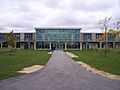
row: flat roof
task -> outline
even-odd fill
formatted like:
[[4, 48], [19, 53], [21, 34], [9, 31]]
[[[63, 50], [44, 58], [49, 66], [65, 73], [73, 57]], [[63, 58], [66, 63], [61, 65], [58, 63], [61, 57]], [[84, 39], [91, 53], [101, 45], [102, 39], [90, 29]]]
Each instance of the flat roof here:
[[65, 30], [74, 29], [81, 30], [83, 28], [77, 28], [69, 27], [71, 28], [67, 27], [55, 27], [51, 28], [53, 27], [48, 28], [50, 27], [45, 27], [41, 28], [37, 27], [36, 29], [35, 27], [35, 30], [42, 29], [46, 30], [51, 29], [49, 30], [60, 29], [58, 30], [65, 29]]
[[[83, 33], [103, 33], [103, 30], [99, 29], [83, 29], [79, 27], [34, 27], [36, 28], [23, 29], [25, 28], [17, 29], [13, 29], [14, 34], [15, 33], [35, 33], [36, 31], [36, 29], [80, 29], [80, 32]], [[12, 30], [0, 30], [0, 33], [8, 33], [12, 31]]]

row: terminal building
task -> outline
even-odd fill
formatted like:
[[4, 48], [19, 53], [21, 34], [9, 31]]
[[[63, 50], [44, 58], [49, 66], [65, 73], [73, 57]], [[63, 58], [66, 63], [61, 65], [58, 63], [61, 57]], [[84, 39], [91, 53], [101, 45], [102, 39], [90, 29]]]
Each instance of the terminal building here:
[[[98, 38], [101, 38], [103, 34], [104, 33], [85, 33], [81, 32], [81, 28], [35, 28], [35, 32], [33, 33], [14, 33], [14, 38], [15, 48], [27, 49], [40, 50], [60, 50], [87, 50], [101, 48], [105, 48], [105, 42], [102, 41]], [[120, 48], [120, 41], [115, 38], [119, 37], [120, 36], [112, 35], [108, 35], [107, 39], [108, 45], [106, 45], [110, 48]], [[7, 33], [0, 33], [0, 48], [7, 48], [8, 46], [6, 42], [6, 37]]]

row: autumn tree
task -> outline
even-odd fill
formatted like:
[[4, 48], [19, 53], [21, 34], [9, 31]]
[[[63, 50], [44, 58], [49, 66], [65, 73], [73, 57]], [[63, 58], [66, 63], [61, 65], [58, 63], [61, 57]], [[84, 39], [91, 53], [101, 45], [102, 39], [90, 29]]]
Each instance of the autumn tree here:
[[108, 41], [108, 32], [107, 34], [108, 30], [108, 24], [111, 19], [111, 17], [107, 18], [109, 17], [105, 17], [104, 19], [99, 20], [99, 24], [102, 25], [102, 26], [104, 30], [104, 32], [102, 36], [103, 40], [103, 41], [105, 44], [105, 52], [104, 50], [105, 54], [105, 58], [107, 55], [107, 49], [108, 45], [107, 47]]
[[119, 21], [115, 23], [114, 24], [114, 28], [109, 29], [108, 32], [110, 34], [115, 34], [116, 36], [116, 40], [120, 40], [120, 35], [119, 37], [120, 33], [120, 21]]
[[6, 36], [6, 40], [8, 47], [9, 48], [13, 48], [14, 46], [14, 35], [12, 30], [9, 34], [8, 32]]
[[[113, 40], [118, 41], [120, 41], [120, 21], [116, 21], [118, 22], [114, 23], [114, 27], [109, 29], [108, 31], [109, 35], [115, 35], [115, 39]], [[119, 43], [120, 45], [120, 42]]]

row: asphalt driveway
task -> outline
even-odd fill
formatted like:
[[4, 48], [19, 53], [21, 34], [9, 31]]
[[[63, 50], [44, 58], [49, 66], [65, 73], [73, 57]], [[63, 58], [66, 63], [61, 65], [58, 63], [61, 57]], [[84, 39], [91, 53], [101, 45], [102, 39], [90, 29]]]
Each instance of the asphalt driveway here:
[[46, 66], [43, 70], [39, 71], [29, 74], [18, 76], [14, 78], [9, 79], [0, 81], [0, 90], [120, 90], [120, 81], [118, 80], [112, 80], [95, 74], [84, 69], [76, 63], [66, 54], [62, 51], [54, 51], [54, 52], [51, 57]]

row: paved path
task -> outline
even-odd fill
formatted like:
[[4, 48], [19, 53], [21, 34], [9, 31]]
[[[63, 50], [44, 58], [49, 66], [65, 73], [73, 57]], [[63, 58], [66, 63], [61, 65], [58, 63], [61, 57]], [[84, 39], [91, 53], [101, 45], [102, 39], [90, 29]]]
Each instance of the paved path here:
[[62, 51], [54, 51], [53, 55], [52, 56], [46, 66], [42, 71], [35, 72], [30, 74], [28, 74], [13, 78], [6, 80], [0, 81], [0, 90], [120, 90], [120, 81], [115, 80], [111, 80], [95, 74], [84, 69], [77, 64], [67, 55]]

